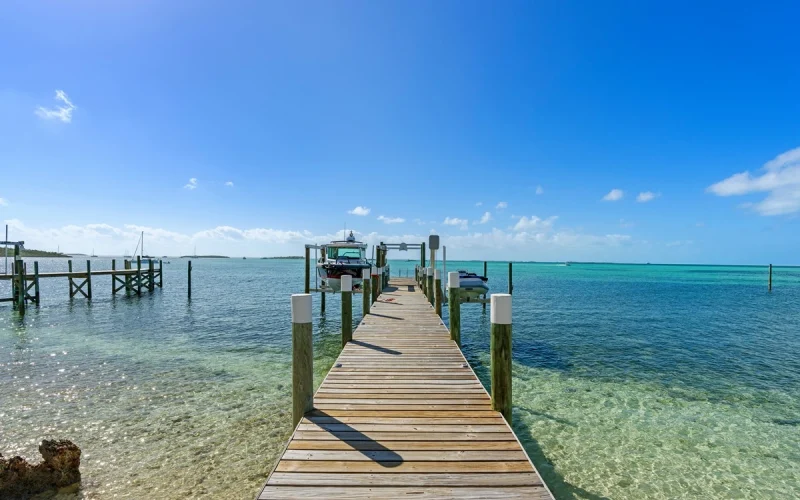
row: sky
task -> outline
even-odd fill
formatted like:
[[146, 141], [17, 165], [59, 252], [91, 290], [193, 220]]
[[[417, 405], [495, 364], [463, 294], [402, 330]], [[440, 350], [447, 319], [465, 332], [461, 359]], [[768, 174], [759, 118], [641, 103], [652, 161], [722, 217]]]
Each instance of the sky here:
[[25, 240], [28, 248], [114, 255], [130, 253], [144, 230], [148, 253], [170, 255], [198, 252], [245, 256], [302, 255], [303, 244], [330, 241], [346, 227], [366, 242], [418, 242], [439, 233], [451, 259], [637, 262], [800, 265], [800, 42], [796, 28], [800, 5], [789, 3], [491, 1], [384, 2], [26, 1], [12, 0], [0, 3], [0, 220], [10, 225], [10, 240]]

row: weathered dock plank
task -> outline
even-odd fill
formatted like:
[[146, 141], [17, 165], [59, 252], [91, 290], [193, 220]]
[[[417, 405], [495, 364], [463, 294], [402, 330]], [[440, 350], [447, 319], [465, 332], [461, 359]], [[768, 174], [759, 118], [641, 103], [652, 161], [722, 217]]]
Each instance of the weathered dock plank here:
[[277, 465], [260, 494], [259, 499], [380, 499], [413, 497], [419, 499], [464, 498], [485, 499], [552, 499], [551, 495], [511, 429], [500, 413], [492, 410], [490, 397], [424, 295], [419, 292], [412, 279], [393, 279], [358, 327], [314, 396], [314, 409], [304, 415]]

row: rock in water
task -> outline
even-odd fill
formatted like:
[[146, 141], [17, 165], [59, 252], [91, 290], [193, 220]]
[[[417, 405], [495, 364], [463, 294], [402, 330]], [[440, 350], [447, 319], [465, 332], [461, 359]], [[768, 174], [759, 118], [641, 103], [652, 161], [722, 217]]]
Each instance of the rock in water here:
[[21, 457], [13, 457], [7, 460], [0, 454], [0, 498], [24, 498], [51, 490], [63, 488], [80, 483], [81, 477], [79, 469], [81, 453], [80, 448], [69, 440], [44, 440], [38, 448], [44, 460], [40, 463], [33, 466]]

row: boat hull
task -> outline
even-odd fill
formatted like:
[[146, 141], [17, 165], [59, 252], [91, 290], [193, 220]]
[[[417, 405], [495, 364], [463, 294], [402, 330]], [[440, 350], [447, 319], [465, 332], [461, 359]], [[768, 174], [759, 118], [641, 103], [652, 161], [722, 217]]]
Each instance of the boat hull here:
[[330, 288], [336, 293], [341, 292], [341, 280], [342, 276], [347, 275], [352, 276], [353, 289], [361, 289], [363, 280], [362, 277], [363, 269], [369, 269], [370, 265], [339, 265], [325, 264], [317, 267], [318, 274], [326, 287]]
[[488, 293], [489, 287], [479, 278], [462, 278], [460, 280], [460, 292], [462, 297], [471, 299], [479, 297]]

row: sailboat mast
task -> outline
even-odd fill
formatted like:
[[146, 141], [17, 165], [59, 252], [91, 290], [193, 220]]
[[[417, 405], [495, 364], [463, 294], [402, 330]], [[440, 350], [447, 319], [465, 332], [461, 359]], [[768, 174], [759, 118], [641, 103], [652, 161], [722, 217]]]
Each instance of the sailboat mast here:
[[144, 257], [143, 246], [143, 230], [141, 233], [141, 256]]

